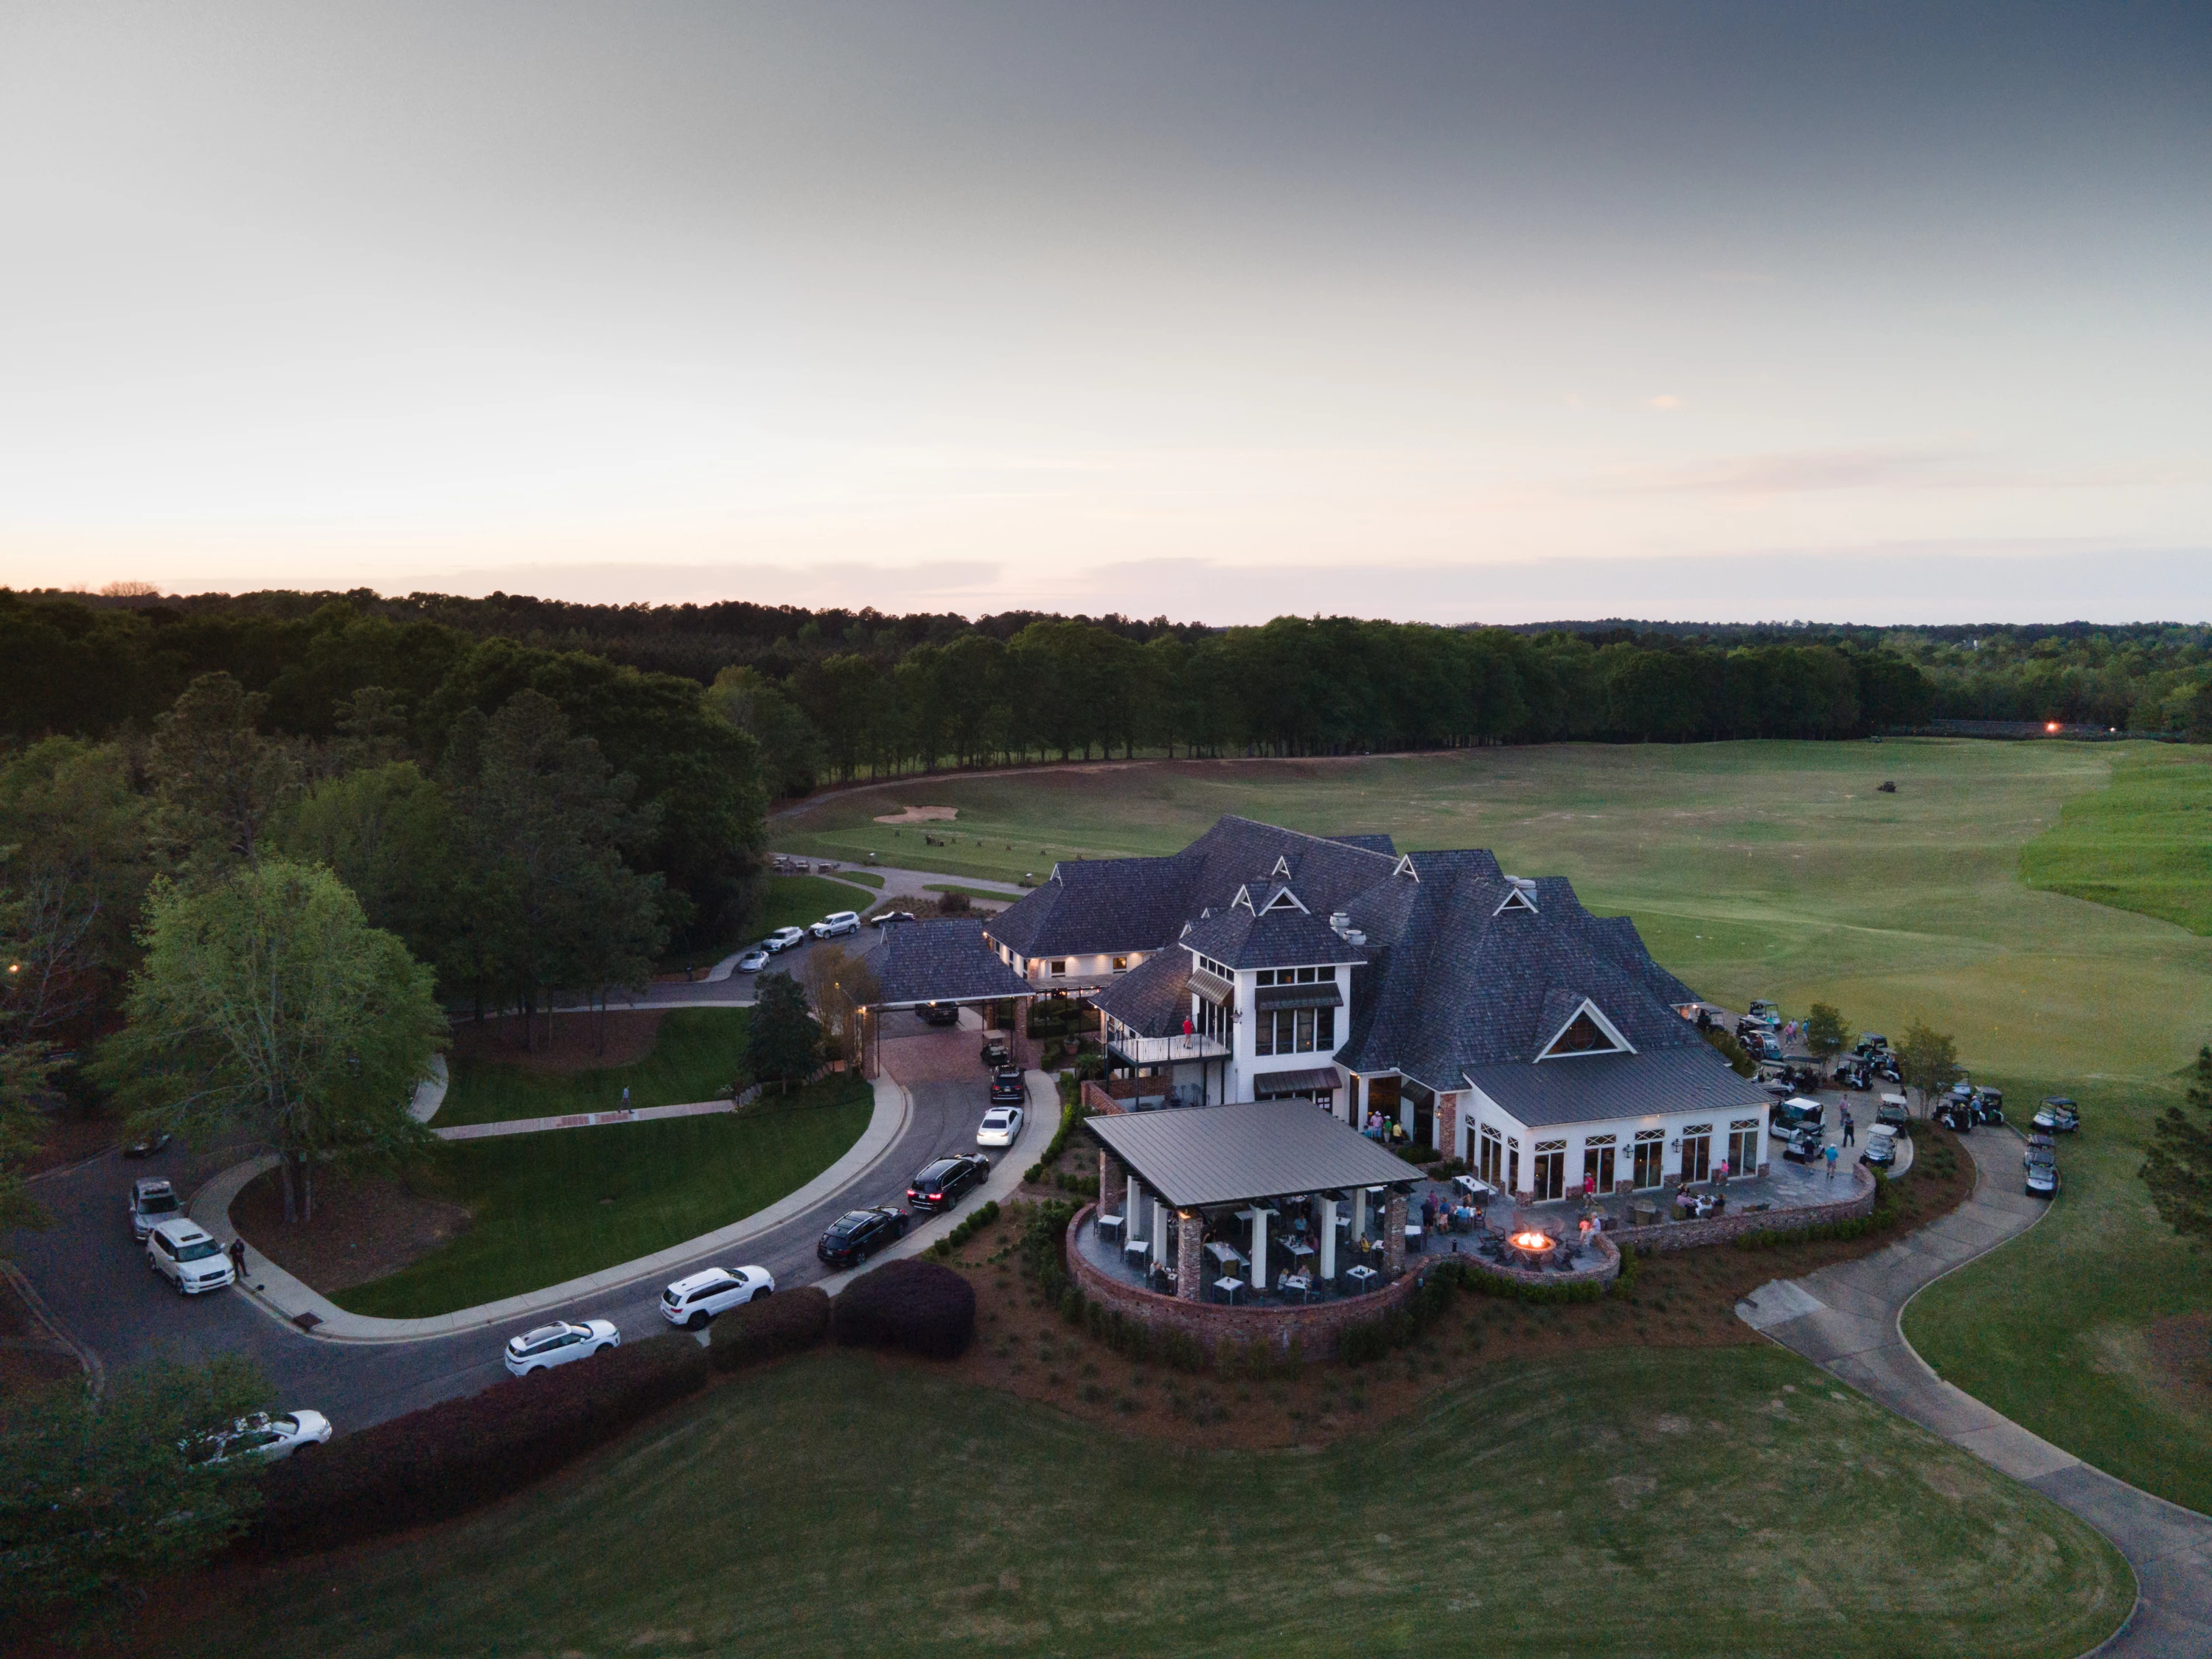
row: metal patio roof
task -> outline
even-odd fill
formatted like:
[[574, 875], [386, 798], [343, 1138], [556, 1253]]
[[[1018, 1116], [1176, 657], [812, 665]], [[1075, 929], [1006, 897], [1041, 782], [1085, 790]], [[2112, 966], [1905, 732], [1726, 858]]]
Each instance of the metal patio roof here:
[[1084, 1121], [1087, 1131], [1170, 1205], [1179, 1209], [1347, 1188], [1411, 1182], [1419, 1174], [1414, 1168], [1309, 1102], [1292, 1100], [1096, 1115]]

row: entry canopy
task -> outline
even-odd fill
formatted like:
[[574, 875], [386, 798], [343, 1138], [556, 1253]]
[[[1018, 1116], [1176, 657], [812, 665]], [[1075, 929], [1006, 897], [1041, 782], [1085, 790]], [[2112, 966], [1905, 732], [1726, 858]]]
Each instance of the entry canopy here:
[[1097, 1115], [1084, 1121], [1087, 1131], [1171, 1206], [1184, 1209], [1339, 1188], [1408, 1183], [1416, 1177], [1407, 1164], [1308, 1102], [1259, 1102], [1229, 1105]]
[[881, 988], [878, 1006], [898, 1007], [927, 1004], [980, 1001], [1036, 995], [1036, 988], [1014, 973], [984, 942], [980, 920], [945, 919], [889, 924], [885, 927], [878, 978]]

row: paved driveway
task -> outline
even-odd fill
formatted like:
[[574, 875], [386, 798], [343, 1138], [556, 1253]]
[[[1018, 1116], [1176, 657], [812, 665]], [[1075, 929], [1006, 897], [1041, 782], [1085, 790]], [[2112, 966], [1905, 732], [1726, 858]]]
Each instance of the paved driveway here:
[[[186, 1193], [251, 1149], [234, 1146], [191, 1158], [176, 1147], [142, 1164], [112, 1155], [40, 1179], [33, 1188], [57, 1218], [52, 1231], [11, 1232], [4, 1243], [52, 1317], [111, 1372], [166, 1353], [191, 1361], [223, 1352], [250, 1354], [264, 1367], [283, 1406], [322, 1409], [341, 1430], [365, 1425], [441, 1400], [475, 1392], [503, 1376], [500, 1350], [515, 1331], [552, 1316], [611, 1318], [628, 1340], [666, 1331], [656, 1300], [669, 1273], [584, 1297], [550, 1314], [459, 1335], [389, 1344], [339, 1343], [307, 1337], [235, 1292], [181, 1299], [151, 1274], [124, 1218], [123, 1200], [135, 1175], [167, 1174]], [[885, 1069], [908, 1086], [913, 1108], [890, 1150], [847, 1188], [750, 1244], [743, 1259], [768, 1267], [781, 1285], [811, 1283], [824, 1276], [812, 1248], [826, 1223], [848, 1207], [902, 1202], [909, 1176], [935, 1156], [974, 1149], [974, 1130], [986, 1103], [987, 1084], [975, 1031], [926, 1028], [910, 1014], [892, 1014], [884, 1031]], [[572, 1133], [621, 1133], [620, 1127]], [[712, 1265], [723, 1258], [708, 1254], [696, 1265]]]

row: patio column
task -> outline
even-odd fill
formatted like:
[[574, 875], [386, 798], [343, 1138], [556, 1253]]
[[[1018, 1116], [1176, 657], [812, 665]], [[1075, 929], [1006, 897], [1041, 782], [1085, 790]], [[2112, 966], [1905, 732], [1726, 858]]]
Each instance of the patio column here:
[[1164, 1267], [1167, 1260], [1168, 1206], [1160, 1200], [1151, 1200], [1152, 1232], [1151, 1236], [1153, 1263]]
[[1317, 1243], [1319, 1272], [1322, 1282], [1334, 1282], [1336, 1272], [1336, 1255], [1335, 1251], [1337, 1200], [1325, 1198], [1318, 1200], [1319, 1239]]
[[1388, 1195], [1384, 1207], [1385, 1240], [1385, 1259], [1388, 1268], [1393, 1275], [1402, 1270], [1405, 1263], [1405, 1231], [1407, 1212], [1407, 1198], [1403, 1193], [1393, 1190]]
[[1354, 1243], [1364, 1236], [1366, 1223], [1366, 1189], [1363, 1187], [1355, 1187], [1352, 1194], [1351, 1236]]
[[1102, 1216], [1111, 1214], [1127, 1215], [1124, 1206], [1127, 1198], [1127, 1182], [1125, 1171], [1116, 1158], [1102, 1146], [1099, 1156], [1099, 1195], [1096, 1214]]
[[1132, 1170], [1127, 1176], [1125, 1241], [1141, 1242], [1145, 1237], [1145, 1208], [1142, 1182]]
[[1251, 1209], [1240, 1212], [1240, 1216], [1249, 1222], [1252, 1229], [1250, 1281], [1254, 1291], [1264, 1291], [1267, 1285], [1267, 1224], [1273, 1211], [1255, 1204]]
[[1176, 1298], [1193, 1301], [1201, 1300], [1205, 1275], [1201, 1255], [1203, 1230], [1198, 1211], [1177, 1212]]

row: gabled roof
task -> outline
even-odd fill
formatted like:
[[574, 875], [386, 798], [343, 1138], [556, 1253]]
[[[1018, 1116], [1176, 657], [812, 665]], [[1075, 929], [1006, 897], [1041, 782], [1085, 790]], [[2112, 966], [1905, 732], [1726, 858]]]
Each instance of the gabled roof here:
[[1726, 1115], [1746, 1116], [1772, 1103], [1757, 1084], [1738, 1076], [1701, 1038], [1689, 1045], [1649, 1053], [1595, 1055], [1563, 1064], [1534, 1066], [1510, 1062], [1471, 1068], [1464, 1079], [1527, 1127], [1710, 1110], [1716, 1115], [1716, 1133], [1727, 1132]]
[[1127, 1025], [1138, 1036], [1155, 1037], [1179, 1036], [1190, 1012], [1190, 980], [1193, 959], [1186, 951], [1169, 948], [1151, 956], [1091, 999], [1102, 1012]]
[[[1564, 878], [1540, 878], [1533, 884], [1534, 910], [1498, 908], [1510, 887], [1492, 857], [1479, 852], [1422, 854], [1422, 882], [1389, 884], [1378, 898], [1389, 899], [1391, 887], [1415, 895], [1411, 901], [1352, 914], [1380, 948], [1369, 970], [1354, 975], [1353, 1020], [1339, 1061], [1358, 1071], [1400, 1070], [1434, 1087], [1449, 1090], [1469, 1067], [1534, 1061], [1586, 997], [1633, 1048], [1640, 1051], [1705, 1044], [1674, 1006], [1695, 1000], [1686, 986], [1653, 961], [1628, 919], [1592, 917]], [[1580, 1068], [1595, 1061], [1580, 1056], [1541, 1069]]]
[[1338, 936], [1323, 920], [1297, 908], [1266, 909], [1256, 915], [1241, 905], [1195, 923], [1180, 942], [1186, 947], [1237, 969], [1364, 962], [1365, 953]]
[[870, 953], [878, 964], [881, 1005], [896, 1006], [934, 1001], [964, 1001], [1031, 995], [1036, 989], [1012, 972], [983, 942], [981, 921], [975, 919], [947, 919], [888, 924], [879, 953]]

